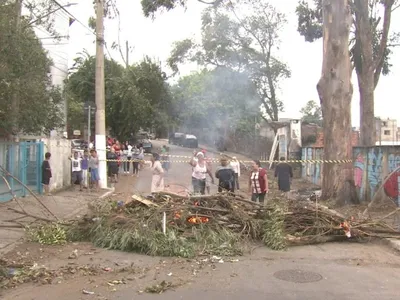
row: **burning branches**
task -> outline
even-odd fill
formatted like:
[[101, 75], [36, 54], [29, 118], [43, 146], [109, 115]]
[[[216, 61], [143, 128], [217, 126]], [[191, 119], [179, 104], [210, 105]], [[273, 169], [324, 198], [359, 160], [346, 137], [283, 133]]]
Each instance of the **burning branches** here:
[[[249, 242], [262, 242], [271, 249], [279, 250], [291, 245], [300, 245], [324, 242], [372, 237], [400, 237], [400, 233], [380, 220], [375, 221], [370, 219], [356, 220], [352, 218], [348, 220], [338, 213], [325, 207], [309, 201], [289, 201], [281, 199], [271, 199], [266, 207], [232, 194], [220, 194], [209, 196], [188, 197], [169, 193], [158, 193], [150, 200], [134, 195], [131, 201], [119, 206], [112, 200], [99, 202], [91, 207], [91, 214], [71, 226], [67, 231], [70, 239], [90, 241], [99, 247], [144, 253], [150, 255], [191, 257], [198, 254], [231, 255], [242, 254]], [[164, 233], [163, 223], [166, 228]]]

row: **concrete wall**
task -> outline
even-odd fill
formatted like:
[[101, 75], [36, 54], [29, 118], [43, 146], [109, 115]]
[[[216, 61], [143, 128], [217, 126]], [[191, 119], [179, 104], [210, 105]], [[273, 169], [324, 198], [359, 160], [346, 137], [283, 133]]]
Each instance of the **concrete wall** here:
[[[354, 178], [355, 184], [361, 201], [370, 201], [375, 195], [382, 184], [390, 173], [400, 166], [400, 146], [377, 146], [373, 147], [353, 147]], [[400, 197], [399, 193], [400, 187], [400, 171], [391, 175], [384, 185], [381, 191], [380, 197], [388, 197], [396, 202], [400, 207]], [[315, 184], [321, 184], [322, 176], [322, 164], [302, 163], [302, 177]], [[302, 148], [302, 160], [323, 160], [323, 148]]]
[[51, 153], [51, 158], [50, 163], [52, 170], [52, 178], [50, 184], [50, 190], [57, 190], [61, 189], [70, 185], [71, 179], [71, 163], [69, 159], [71, 152], [71, 141], [64, 139], [41, 139], [44, 143], [44, 153], [49, 152]]

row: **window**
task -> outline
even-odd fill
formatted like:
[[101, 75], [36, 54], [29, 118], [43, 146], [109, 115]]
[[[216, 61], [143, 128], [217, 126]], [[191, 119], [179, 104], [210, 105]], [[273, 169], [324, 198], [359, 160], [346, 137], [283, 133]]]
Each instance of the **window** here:
[[387, 126], [387, 122], [383, 121], [382, 124], [383, 127], [386, 127]]
[[384, 135], [390, 135], [390, 130], [384, 130]]

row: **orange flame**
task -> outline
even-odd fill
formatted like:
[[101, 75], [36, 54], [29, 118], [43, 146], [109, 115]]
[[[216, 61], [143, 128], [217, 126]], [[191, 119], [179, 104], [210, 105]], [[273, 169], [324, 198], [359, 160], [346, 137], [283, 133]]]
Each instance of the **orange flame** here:
[[209, 218], [205, 217], [197, 216], [192, 216], [187, 219], [187, 222], [194, 224], [198, 224], [205, 223], [209, 222]]

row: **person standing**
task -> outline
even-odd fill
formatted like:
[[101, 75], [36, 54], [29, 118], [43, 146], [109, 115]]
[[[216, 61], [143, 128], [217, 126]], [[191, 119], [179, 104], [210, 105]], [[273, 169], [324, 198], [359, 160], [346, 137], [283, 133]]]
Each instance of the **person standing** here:
[[155, 153], [154, 152], [151, 159], [152, 165], [152, 178], [151, 189], [151, 193], [155, 193], [160, 192], [164, 190], [164, 171], [161, 164], [159, 155]]
[[266, 193], [268, 192], [268, 184], [267, 173], [265, 169], [261, 168], [261, 164], [259, 160], [254, 160], [252, 166], [252, 171], [250, 175], [249, 182], [249, 191], [252, 195], [251, 200], [258, 203], [264, 203]]
[[99, 180], [100, 180], [98, 168], [99, 168], [99, 161], [96, 150], [92, 150], [91, 153], [90, 159], [89, 160], [89, 164], [90, 174], [91, 184], [94, 185], [94, 186], [97, 192], [99, 189]]
[[81, 162], [82, 174], [82, 180], [84, 189], [89, 187], [89, 183], [88, 179], [89, 175], [88, 173], [89, 163], [89, 155], [88, 151], [84, 151], [84, 155]]
[[240, 163], [235, 156], [234, 158], [233, 156], [231, 163], [230, 161], [230, 165], [234, 171], [235, 175], [234, 174], [235, 178], [236, 189], [239, 190], [240, 188], [239, 183], [240, 171]]
[[49, 187], [50, 180], [52, 176], [52, 173], [49, 161], [50, 161], [51, 155], [52, 154], [48, 152], [46, 153], [45, 154], [45, 159], [42, 163], [42, 168], [41, 166], [42, 172], [42, 184], [44, 188], [44, 191], [47, 196], [50, 196], [50, 185]]
[[133, 148], [128, 141], [125, 144], [126, 149], [127, 153], [127, 160], [126, 171], [128, 175], [130, 172], [130, 166], [132, 162], [132, 148]]
[[235, 187], [235, 173], [231, 166], [228, 163], [228, 162], [227, 158], [223, 157], [222, 159], [221, 157], [221, 166], [217, 168], [216, 172], [215, 177], [219, 179], [218, 190], [218, 192], [221, 192], [226, 191], [234, 193]]
[[128, 162], [127, 164], [128, 155], [128, 151], [124, 143], [123, 145], [122, 143], [121, 148], [121, 153], [120, 158], [122, 162], [122, 168], [123, 174], [127, 174], [127, 168]]
[[192, 179], [193, 191], [196, 195], [197, 194], [205, 195], [206, 183], [206, 177], [208, 173], [211, 178], [212, 183], [214, 183], [214, 179], [212, 174], [208, 167], [207, 169], [207, 164], [205, 160], [204, 155], [202, 152], [198, 152], [196, 156], [196, 158], [193, 158], [190, 163], [192, 167]]
[[135, 145], [132, 151], [133, 169], [133, 176], [139, 177], [139, 165], [140, 161], [139, 157], [140, 151]]
[[107, 161], [108, 173], [108, 177], [109, 177], [111, 182], [116, 183], [118, 178], [119, 165], [118, 164], [118, 157], [113, 147], [112, 146], [109, 152], [107, 152]]
[[275, 168], [275, 173], [274, 175], [276, 179], [277, 177], [278, 183], [278, 189], [286, 194], [286, 198], [287, 197], [290, 190], [291, 181], [293, 177], [293, 173], [292, 168], [289, 164], [285, 162], [285, 158], [281, 156], [280, 161], [280, 162]]
[[82, 157], [80, 157], [78, 152], [74, 152], [74, 153], [73, 157], [70, 157], [71, 162], [72, 166], [72, 182], [73, 186], [78, 185], [80, 186], [80, 190], [81, 192], [83, 187], [82, 184], [82, 166], [81, 168]]

